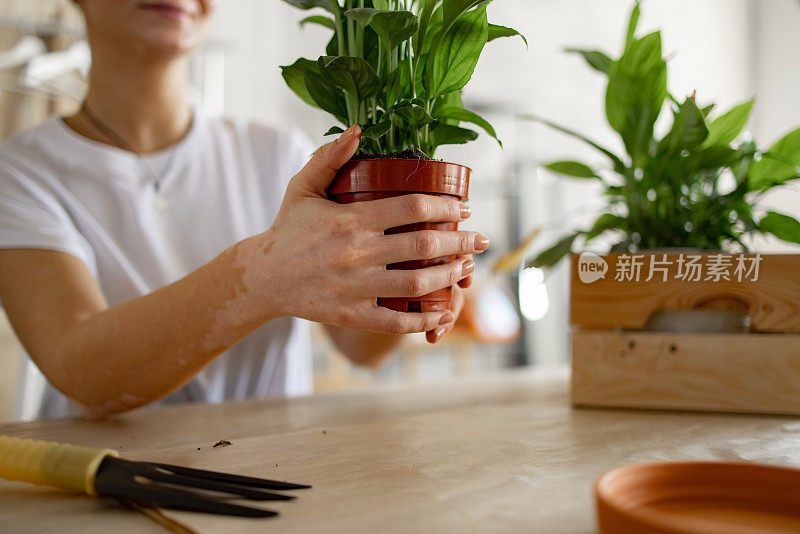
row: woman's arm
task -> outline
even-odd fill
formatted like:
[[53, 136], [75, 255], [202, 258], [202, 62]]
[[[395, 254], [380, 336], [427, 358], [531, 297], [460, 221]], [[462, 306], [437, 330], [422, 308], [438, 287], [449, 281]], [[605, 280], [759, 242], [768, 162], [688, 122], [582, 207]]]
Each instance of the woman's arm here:
[[[240, 294], [241, 281], [235, 265], [240, 249], [252, 245], [242, 242], [181, 280], [152, 293], [109, 308], [95, 279], [81, 260], [60, 252], [40, 250], [0, 250], [0, 295], [13, 327], [31, 357], [53, 385], [70, 397], [87, 417], [98, 417], [127, 410], [157, 400], [185, 384], [217, 355], [271, 318], [268, 311]], [[240, 306], [236, 311], [229, 308], [234, 301]]]
[[98, 284], [82, 261], [70, 255], [51, 251], [17, 249], [0, 251], [0, 298], [24, 347], [49, 380], [91, 417], [100, 417], [150, 403], [181, 387], [220, 353], [266, 322], [280, 316], [290, 315], [329, 324], [387, 334], [398, 334], [435, 330], [445, 313], [400, 313], [375, 306], [376, 296], [416, 297], [461, 281], [463, 260], [418, 271], [387, 271], [383, 266], [394, 262], [472, 253], [481, 236], [472, 232], [421, 232], [384, 236], [385, 228], [425, 221], [455, 221], [461, 219], [461, 205], [452, 200], [416, 195], [341, 206], [325, 199], [325, 190], [339, 168], [352, 156], [359, 143], [357, 126], [320, 150], [290, 184], [275, 223], [267, 232], [244, 240], [184, 278], [153, 293], [108, 308]]

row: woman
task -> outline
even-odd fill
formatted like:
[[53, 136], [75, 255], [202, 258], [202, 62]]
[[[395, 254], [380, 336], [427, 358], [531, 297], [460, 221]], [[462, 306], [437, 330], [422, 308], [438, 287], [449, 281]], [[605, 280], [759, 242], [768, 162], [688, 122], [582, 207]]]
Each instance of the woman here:
[[[384, 236], [384, 228], [422, 221], [460, 221], [469, 216], [469, 208], [454, 201], [420, 195], [340, 206], [327, 200], [324, 192], [338, 169], [354, 154], [361, 134], [357, 125], [320, 150], [303, 166], [308, 150], [297, 136], [263, 127], [210, 118], [188, 104], [187, 54], [201, 42], [214, 4], [209, 0], [75, 0], [84, 12], [93, 59], [86, 102], [75, 116], [51, 119], [39, 127], [11, 138], [0, 150], [0, 299], [24, 348], [49, 382], [41, 394], [29, 395], [28, 415], [47, 417], [70, 414], [75, 406], [85, 417], [101, 417], [158, 401], [171, 402], [310, 393], [312, 383], [307, 327], [299, 318], [325, 323], [336, 346], [354, 362], [374, 367], [398, 344], [399, 334], [424, 331], [433, 343], [452, 328], [463, 299], [457, 295], [453, 311], [403, 314], [376, 306], [376, 296], [416, 296], [454, 284], [467, 286], [474, 266], [470, 255], [488, 248], [487, 238], [472, 232], [423, 232]], [[388, 263], [458, 254], [457, 261], [417, 271], [389, 271], [382, 267]]]

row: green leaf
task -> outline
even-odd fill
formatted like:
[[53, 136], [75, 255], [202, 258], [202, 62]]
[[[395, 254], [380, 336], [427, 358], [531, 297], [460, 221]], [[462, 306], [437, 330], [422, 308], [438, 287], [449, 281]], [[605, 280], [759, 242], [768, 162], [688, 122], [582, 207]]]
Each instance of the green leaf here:
[[[673, 153], [683, 150], [691, 150], [703, 144], [709, 133], [702, 110], [700, 110], [692, 98], [687, 98], [674, 113], [674, 118], [672, 128], [660, 143], [665, 148], [669, 150]], [[667, 156], [672, 158], [672, 153]]]
[[317, 65], [314, 61], [304, 58], [300, 58], [291, 65], [285, 66], [281, 66], [282, 76], [289, 88], [305, 102], [314, 107], [320, 107], [311, 96], [306, 85], [305, 73], [310, 71], [314, 73], [318, 73]]
[[558, 263], [566, 256], [571, 253], [572, 246], [574, 242], [581, 233], [579, 232], [567, 236], [563, 238], [554, 245], [538, 254], [537, 256], [527, 263], [527, 267], [544, 268], [553, 267]]
[[762, 155], [762, 159], [753, 163], [748, 170], [748, 177], [751, 191], [765, 190], [790, 180], [800, 178], [800, 127], [786, 135], [775, 143]]
[[772, 234], [776, 237], [784, 241], [800, 244], [800, 223], [794, 218], [784, 214], [771, 211], [759, 221], [759, 231]]
[[714, 171], [732, 165], [736, 160], [740, 152], [727, 146], [722, 146], [716, 145], [694, 151], [684, 159], [683, 164], [686, 173], [690, 174], [695, 172], [704, 171]]
[[556, 173], [571, 177], [582, 178], [600, 178], [589, 166], [575, 161], [555, 161], [544, 166], [544, 167]]
[[333, 126], [323, 135], [326, 136], [335, 135], [344, 133], [345, 130], [342, 128], [337, 126]]
[[636, 0], [634, 7], [632, 9], [630, 17], [626, 34], [625, 49], [626, 51], [630, 48], [634, 41], [637, 27], [640, 16], [640, 1]]
[[420, 50], [422, 55], [429, 53], [440, 40], [441, 34], [444, 28], [443, 16], [441, 5], [432, 14], [428, 26], [426, 36], [422, 44], [421, 48], [415, 48], [415, 50]]
[[419, 22], [417, 17], [409, 11], [382, 10], [370, 8], [357, 8], [346, 11], [344, 15], [354, 18], [363, 25], [372, 27], [388, 50], [392, 50], [413, 36], [419, 27]]
[[715, 119], [711, 124], [709, 128], [709, 134], [703, 144], [704, 147], [715, 145], [727, 145], [735, 139], [740, 134], [747, 122], [753, 106], [754, 100], [750, 100], [738, 105], [726, 113]]
[[318, 107], [331, 114], [344, 124], [348, 124], [346, 101], [344, 94], [341, 90], [327, 83], [318, 72], [308, 70], [305, 74], [305, 84], [316, 108]]
[[469, 11], [479, 8], [487, 4], [492, 0], [443, 0], [443, 19], [444, 27], [447, 28], [451, 27], [460, 17]]
[[321, 8], [331, 12], [331, 7], [328, 0], [283, 0], [287, 3], [295, 7], [300, 9], [307, 10], [315, 8]]
[[447, 144], [463, 144], [477, 139], [478, 133], [473, 130], [445, 124], [438, 124], [431, 129], [434, 147]]
[[565, 52], [580, 54], [589, 66], [598, 71], [604, 73], [608, 73], [610, 66], [613, 61], [609, 56], [602, 52], [597, 50], [588, 50], [569, 48]]
[[413, 129], [419, 129], [430, 123], [434, 120], [424, 107], [406, 101], [393, 106], [388, 112], [397, 117], [403, 122]]
[[667, 73], [666, 62], [661, 55], [661, 39], [659, 31], [632, 42], [619, 60], [612, 63], [609, 69], [609, 79], [606, 95], [606, 112], [609, 124], [620, 134], [633, 161], [634, 167], [643, 167], [648, 157], [653, 135], [653, 127], [660, 113], [667, 95]]
[[375, 71], [363, 58], [350, 56], [321, 56], [318, 61], [319, 72], [326, 81], [356, 96], [358, 101], [377, 95], [381, 88], [379, 80]]
[[316, 24], [327, 28], [335, 31], [335, 24], [334, 20], [329, 17], [322, 15], [312, 15], [301, 20], [299, 24], [302, 28], [307, 24]]
[[603, 147], [587, 137], [572, 130], [542, 118], [534, 115], [521, 115], [520, 118], [539, 122], [547, 126], [586, 143], [598, 150], [608, 157], [613, 163], [615, 172], [623, 175], [626, 171], [626, 166], [621, 159], [609, 150]]
[[440, 106], [436, 111], [436, 118], [440, 120], [468, 122], [478, 126], [496, 140], [502, 147], [502, 143], [498, 138], [495, 130], [489, 122], [475, 113], [465, 109], [461, 106], [449, 105]]
[[431, 52], [433, 56], [428, 60], [427, 75], [429, 79], [428, 86], [430, 90], [427, 98], [432, 99], [445, 94], [461, 90], [471, 78], [488, 38], [488, 23], [485, 8], [481, 8], [464, 15], [456, 21], [451, 30], [444, 35], [436, 48]]
[[702, 108], [701, 109], [705, 117], [708, 118], [708, 117], [715, 107], [716, 105], [712, 103]]
[[[420, 55], [430, 49], [435, 36], [431, 35], [429, 28], [433, 18], [438, 0], [420, 0], [418, 11], [419, 28], [412, 40], [415, 54]], [[439, 13], [439, 20], [441, 25], [441, 9], [436, 9]]]
[[374, 139], [378, 139], [386, 134], [391, 128], [391, 122], [387, 120], [388, 121], [381, 121], [377, 124], [370, 126], [366, 128], [362, 129], [362, 137], [367, 138]]
[[586, 243], [596, 238], [606, 231], [614, 229], [625, 230], [627, 227], [627, 219], [610, 213], [604, 213], [597, 219], [590, 230], [586, 234]]
[[410, 68], [407, 62], [401, 62], [395, 70], [388, 74], [384, 83], [384, 108], [387, 109], [391, 107], [404, 97], [411, 96], [411, 91]]
[[440, 110], [444, 107], [452, 107], [460, 109], [464, 109], [462, 98], [462, 91], [457, 91], [439, 97], [435, 100], [432, 111], [432, 115], [441, 123], [457, 126], [460, 124], [460, 120], [440, 116]]
[[378, 9], [372, 8], [354, 8], [348, 10], [344, 12], [344, 16], [350, 17], [357, 21], [364, 26], [368, 25], [372, 19], [375, 14], [383, 11]]
[[498, 38], [501, 38], [518, 36], [522, 39], [527, 49], [528, 46], [528, 42], [524, 35], [523, 35], [518, 31], [512, 28], [493, 24], [490, 23], [488, 27], [488, 33], [487, 42], [490, 42]]

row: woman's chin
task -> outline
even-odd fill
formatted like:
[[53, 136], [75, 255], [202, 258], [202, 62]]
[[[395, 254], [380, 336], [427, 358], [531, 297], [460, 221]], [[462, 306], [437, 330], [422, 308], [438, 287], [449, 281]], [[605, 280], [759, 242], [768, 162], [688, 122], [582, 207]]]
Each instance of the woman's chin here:
[[179, 34], [173, 31], [163, 31], [153, 28], [144, 35], [141, 36], [141, 40], [147, 52], [160, 56], [181, 56], [190, 52], [202, 43], [204, 36], [200, 34], [193, 33], [188, 35], [184, 33]]

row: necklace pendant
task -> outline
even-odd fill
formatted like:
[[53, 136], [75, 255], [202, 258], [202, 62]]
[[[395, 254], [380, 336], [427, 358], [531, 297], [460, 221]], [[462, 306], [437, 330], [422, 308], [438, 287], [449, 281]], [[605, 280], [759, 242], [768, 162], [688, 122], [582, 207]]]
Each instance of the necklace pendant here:
[[160, 211], [166, 210], [169, 206], [167, 199], [160, 192], [156, 192], [153, 197], [153, 204], [156, 209]]

